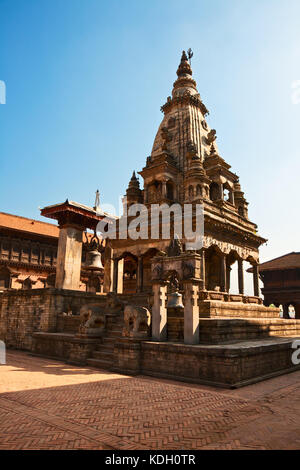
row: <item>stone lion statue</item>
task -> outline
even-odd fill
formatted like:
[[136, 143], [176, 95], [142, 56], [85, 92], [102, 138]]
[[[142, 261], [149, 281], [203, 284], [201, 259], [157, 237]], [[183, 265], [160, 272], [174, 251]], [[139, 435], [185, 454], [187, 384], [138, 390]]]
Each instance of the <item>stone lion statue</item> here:
[[102, 303], [86, 304], [82, 306], [80, 312], [81, 320], [78, 332], [79, 335], [98, 336], [102, 336], [105, 330], [106, 326], [106, 314], [112, 314], [116, 315], [122, 314], [123, 309], [125, 304], [118, 297], [115, 293], [107, 293], [105, 300], [105, 304]]
[[124, 309], [124, 321], [123, 336], [128, 337], [135, 337], [137, 338], [142, 337], [146, 337], [149, 335], [149, 331], [151, 320], [151, 315], [148, 309], [144, 307], [140, 307], [131, 305], [126, 305]]
[[83, 334], [94, 335], [96, 336], [101, 334], [105, 329], [106, 323], [106, 319], [104, 311], [103, 313], [103, 308], [97, 305], [85, 305], [80, 309], [81, 322], [79, 328], [79, 334]]

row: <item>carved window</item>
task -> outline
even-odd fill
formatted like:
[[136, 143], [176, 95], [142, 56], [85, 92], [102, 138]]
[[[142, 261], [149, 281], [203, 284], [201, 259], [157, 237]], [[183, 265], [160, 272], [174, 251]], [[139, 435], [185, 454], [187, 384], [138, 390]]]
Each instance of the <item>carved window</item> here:
[[210, 199], [213, 201], [220, 199], [220, 189], [218, 184], [214, 182], [210, 184]]
[[38, 264], [39, 262], [39, 247], [34, 245], [33, 247], [32, 245], [31, 254], [31, 262], [34, 264]]
[[4, 240], [3, 239], [2, 243], [1, 258], [7, 260], [9, 259], [10, 245], [8, 241]]
[[22, 248], [21, 261], [27, 263], [28, 263], [30, 258], [30, 246], [25, 244], [21, 246], [23, 247]]
[[51, 250], [47, 249], [45, 250], [44, 259], [44, 264], [47, 265], [51, 265]]
[[193, 199], [194, 195], [194, 190], [193, 186], [189, 186], [189, 190], [188, 191], [190, 200], [191, 199]]
[[10, 287], [10, 273], [8, 269], [4, 269], [0, 270], [0, 290], [7, 289], [11, 288]]
[[166, 186], [167, 192], [167, 197], [169, 200], [173, 200], [174, 196], [173, 191], [173, 184], [169, 182], [168, 182]]
[[15, 241], [12, 245], [11, 256], [11, 260], [15, 261], [19, 261], [20, 255], [20, 245], [16, 242]]

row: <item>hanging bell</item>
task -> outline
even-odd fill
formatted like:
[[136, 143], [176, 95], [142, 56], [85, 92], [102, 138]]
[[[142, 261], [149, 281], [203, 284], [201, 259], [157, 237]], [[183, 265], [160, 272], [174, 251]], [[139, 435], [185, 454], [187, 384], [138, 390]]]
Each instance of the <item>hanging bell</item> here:
[[92, 271], [96, 271], [99, 270], [104, 269], [101, 258], [101, 254], [98, 250], [94, 249], [95, 250], [88, 251], [85, 265], [85, 268]]
[[178, 292], [173, 292], [168, 295], [168, 299], [167, 308], [173, 308], [180, 309], [184, 309], [184, 306], [182, 300], [182, 295]]

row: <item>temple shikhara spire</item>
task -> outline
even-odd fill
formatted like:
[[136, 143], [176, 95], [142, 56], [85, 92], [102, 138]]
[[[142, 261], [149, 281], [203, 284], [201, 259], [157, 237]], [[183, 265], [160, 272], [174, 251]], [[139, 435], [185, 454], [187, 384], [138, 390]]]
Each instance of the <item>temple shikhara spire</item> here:
[[[257, 235], [257, 226], [248, 219], [248, 203], [245, 198], [237, 174], [231, 171], [231, 167], [219, 153], [216, 130], [211, 128], [207, 122], [208, 110], [202, 100], [194, 78], [190, 60], [192, 52], [183, 52], [176, 72], [177, 78], [173, 84], [172, 93], [161, 108], [163, 118], [155, 137], [151, 154], [146, 160], [146, 166], [139, 172], [144, 182], [142, 190], [134, 172], [126, 192], [126, 200], [129, 207], [135, 203], [143, 203], [149, 207], [153, 204], [181, 204], [203, 205], [205, 222], [202, 253], [206, 269], [202, 274], [204, 287], [209, 290], [229, 291], [231, 265], [239, 259], [239, 291], [244, 292], [242, 262], [247, 261], [257, 265], [258, 261], [258, 248], [266, 240]], [[117, 258], [126, 253], [123, 266], [124, 272], [128, 272], [128, 276], [124, 277], [122, 289], [142, 291], [150, 288], [150, 254], [160, 251], [167, 252], [169, 240], [144, 240], [112, 240], [111, 245]], [[139, 263], [139, 258], [143, 259], [143, 268], [131, 268]], [[254, 292], [258, 293], [258, 279], [256, 275]], [[130, 278], [132, 272], [136, 273], [136, 282]], [[182, 242], [185, 247], [184, 237]]]

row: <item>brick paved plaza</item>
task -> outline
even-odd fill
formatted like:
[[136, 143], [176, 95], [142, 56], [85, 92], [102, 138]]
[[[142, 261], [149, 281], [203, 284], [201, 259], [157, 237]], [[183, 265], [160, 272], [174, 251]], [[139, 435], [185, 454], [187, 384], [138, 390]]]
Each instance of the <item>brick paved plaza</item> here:
[[153, 449], [300, 449], [300, 371], [237, 390], [222, 390], [204, 386], [192, 385], [140, 376], [133, 378], [89, 368], [82, 368], [43, 358], [34, 357], [22, 352], [8, 352], [6, 366], [0, 366], [0, 449]]

